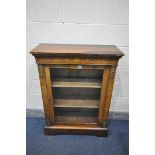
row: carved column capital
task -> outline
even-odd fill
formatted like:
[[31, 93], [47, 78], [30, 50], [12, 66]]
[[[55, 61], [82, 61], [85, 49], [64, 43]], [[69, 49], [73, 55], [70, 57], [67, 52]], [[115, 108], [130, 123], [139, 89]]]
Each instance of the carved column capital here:
[[110, 71], [110, 78], [113, 79], [114, 79], [116, 70], [117, 65], [112, 65]]
[[41, 79], [44, 75], [44, 66], [40, 64], [38, 64], [39, 74], [39, 75]]

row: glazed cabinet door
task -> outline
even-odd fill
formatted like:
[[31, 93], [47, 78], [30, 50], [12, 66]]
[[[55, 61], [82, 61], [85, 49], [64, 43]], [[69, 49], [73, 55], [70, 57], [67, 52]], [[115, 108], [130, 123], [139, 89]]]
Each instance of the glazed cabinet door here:
[[51, 65], [49, 66], [45, 66], [44, 71], [45, 71], [46, 89], [46, 94], [48, 99], [46, 99], [47, 104], [44, 104], [45, 112], [51, 125], [52, 124], [97, 124], [102, 126], [103, 122], [103, 118], [105, 102], [106, 93], [109, 74], [109, 67], [105, 66], [89, 65]]

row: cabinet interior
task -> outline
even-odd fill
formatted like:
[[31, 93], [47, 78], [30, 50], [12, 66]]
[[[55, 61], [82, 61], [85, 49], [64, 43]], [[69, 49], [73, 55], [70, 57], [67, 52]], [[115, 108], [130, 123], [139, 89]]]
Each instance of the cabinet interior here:
[[55, 117], [55, 122], [58, 123], [63, 123], [82, 124], [98, 124], [99, 101], [100, 100], [102, 79], [104, 71], [103, 69], [81, 69], [61, 68], [52, 68], [50, 69], [51, 77], [51, 88], [53, 97], [53, 101]]

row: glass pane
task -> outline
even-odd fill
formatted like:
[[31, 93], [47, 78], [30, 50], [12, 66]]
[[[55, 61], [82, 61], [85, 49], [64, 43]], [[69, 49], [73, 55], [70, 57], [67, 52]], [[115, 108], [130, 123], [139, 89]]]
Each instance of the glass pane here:
[[53, 100], [54, 108], [55, 113], [56, 123], [73, 123], [77, 124], [82, 123], [91, 124], [98, 123], [97, 120], [99, 108], [99, 102], [101, 90], [101, 84], [102, 80], [103, 70], [91, 69], [78, 69], [56, 68], [52, 68], [51, 70], [52, 88], [51, 86], [53, 96]]

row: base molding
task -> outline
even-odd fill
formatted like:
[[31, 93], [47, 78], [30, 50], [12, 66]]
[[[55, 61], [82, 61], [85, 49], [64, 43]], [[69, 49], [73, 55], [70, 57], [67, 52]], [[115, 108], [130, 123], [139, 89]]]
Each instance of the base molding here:
[[44, 131], [45, 135], [51, 135], [66, 134], [73, 134], [88, 135], [93, 135], [101, 137], [107, 137], [108, 135], [108, 128], [103, 128], [98, 125], [72, 125], [56, 124], [58, 125], [46, 126], [44, 127]]

